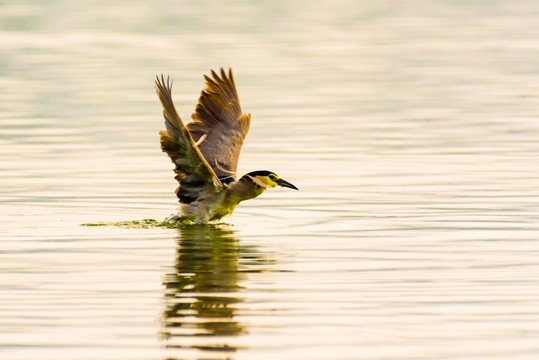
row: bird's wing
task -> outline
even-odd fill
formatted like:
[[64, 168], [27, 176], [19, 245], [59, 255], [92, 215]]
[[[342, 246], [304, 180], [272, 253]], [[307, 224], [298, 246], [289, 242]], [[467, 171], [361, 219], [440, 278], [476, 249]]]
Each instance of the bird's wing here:
[[160, 140], [162, 151], [167, 153], [175, 165], [176, 179], [179, 183], [177, 191], [177, 195], [181, 203], [191, 203], [202, 195], [219, 192], [223, 189], [222, 184], [214, 172], [208, 164], [197, 147], [190, 134], [181, 120], [174, 106], [171, 95], [171, 89], [172, 83], [161, 75], [161, 78], [157, 77], [156, 84], [156, 90], [164, 109], [163, 113], [165, 121], [166, 130], [160, 131]]
[[213, 71], [211, 72], [213, 79], [205, 75], [206, 87], [202, 92], [195, 111], [192, 115], [193, 121], [187, 124], [187, 128], [210, 166], [219, 178], [228, 177], [235, 178], [238, 160], [243, 142], [249, 130], [251, 115], [242, 113], [238, 96], [231, 69], [226, 73], [222, 68], [219, 75]]

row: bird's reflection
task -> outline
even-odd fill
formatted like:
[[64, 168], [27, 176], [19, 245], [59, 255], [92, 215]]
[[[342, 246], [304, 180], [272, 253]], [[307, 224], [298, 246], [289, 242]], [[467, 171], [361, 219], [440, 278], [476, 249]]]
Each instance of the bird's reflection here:
[[167, 274], [164, 281], [165, 289], [165, 308], [162, 319], [162, 333], [167, 349], [221, 352], [231, 353], [237, 350], [237, 346], [229, 343], [230, 337], [234, 337], [248, 332], [247, 324], [239, 322], [236, 318], [240, 304], [245, 300], [239, 295], [240, 285], [250, 271], [261, 271], [252, 267], [266, 262], [254, 249], [240, 245], [232, 230], [216, 226], [208, 225], [206, 226], [195, 226], [180, 230], [175, 263], [173, 272]]

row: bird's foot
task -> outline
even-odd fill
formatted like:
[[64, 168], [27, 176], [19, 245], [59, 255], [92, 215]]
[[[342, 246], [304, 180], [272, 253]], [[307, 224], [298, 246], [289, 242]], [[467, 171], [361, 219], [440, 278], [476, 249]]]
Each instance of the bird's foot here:
[[178, 213], [174, 214], [172, 214], [166, 218], [165, 217], [165, 222], [172, 223], [176, 222], [181, 221], [187, 220], [187, 218]]

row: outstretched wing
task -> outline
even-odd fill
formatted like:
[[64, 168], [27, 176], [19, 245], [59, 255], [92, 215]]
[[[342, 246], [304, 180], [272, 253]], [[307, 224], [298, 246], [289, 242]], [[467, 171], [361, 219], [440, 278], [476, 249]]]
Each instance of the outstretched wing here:
[[222, 68], [219, 75], [212, 70], [212, 78], [205, 76], [206, 86], [200, 97], [195, 111], [192, 115], [193, 121], [187, 124], [187, 128], [207, 162], [219, 178], [228, 177], [235, 178], [238, 160], [243, 142], [249, 130], [251, 115], [242, 113], [231, 69], [228, 72], [228, 76]]
[[205, 194], [219, 192], [223, 187], [221, 182], [206, 161], [195, 144], [191, 136], [181, 120], [174, 106], [171, 95], [171, 89], [172, 83], [161, 75], [161, 78], [157, 77], [156, 82], [156, 90], [164, 109], [163, 113], [165, 120], [166, 130], [160, 132], [160, 140], [162, 151], [167, 153], [175, 165], [176, 179], [179, 183], [179, 187], [176, 191], [178, 197], [182, 203], [190, 203], [196, 200], [200, 196]]

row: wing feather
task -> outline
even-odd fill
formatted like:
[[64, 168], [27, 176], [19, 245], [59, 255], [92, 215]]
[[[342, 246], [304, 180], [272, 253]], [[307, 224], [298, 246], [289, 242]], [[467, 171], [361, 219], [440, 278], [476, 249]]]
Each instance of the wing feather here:
[[199, 150], [189, 132], [181, 120], [174, 106], [171, 94], [172, 82], [161, 75], [161, 78], [157, 77], [156, 82], [156, 91], [163, 106], [163, 114], [165, 121], [166, 130], [160, 132], [160, 140], [162, 151], [167, 153], [175, 165], [175, 179], [179, 182], [179, 186], [176, 192], [178, 197], [182, 203], [191, 203], [200, 196], [208, 192], [213, 193], [221, 191], [223, 187], [222, 184]]
[[199, 144], [200, 151], [212, 169], [219, 178], [231, 176], [235, 178], [236, 169], [243, 142], [249, 130], [251, 115], [242, 113], [238, 96], [231, 69], [226, 73], [222, 68], [219, 74], [212, 70], [211, 77], [205, 75], [206, 87], [202, 92], [195, 111], [192, 115], [193, 121], [186, 125], [195, 142], [205, 136]]

